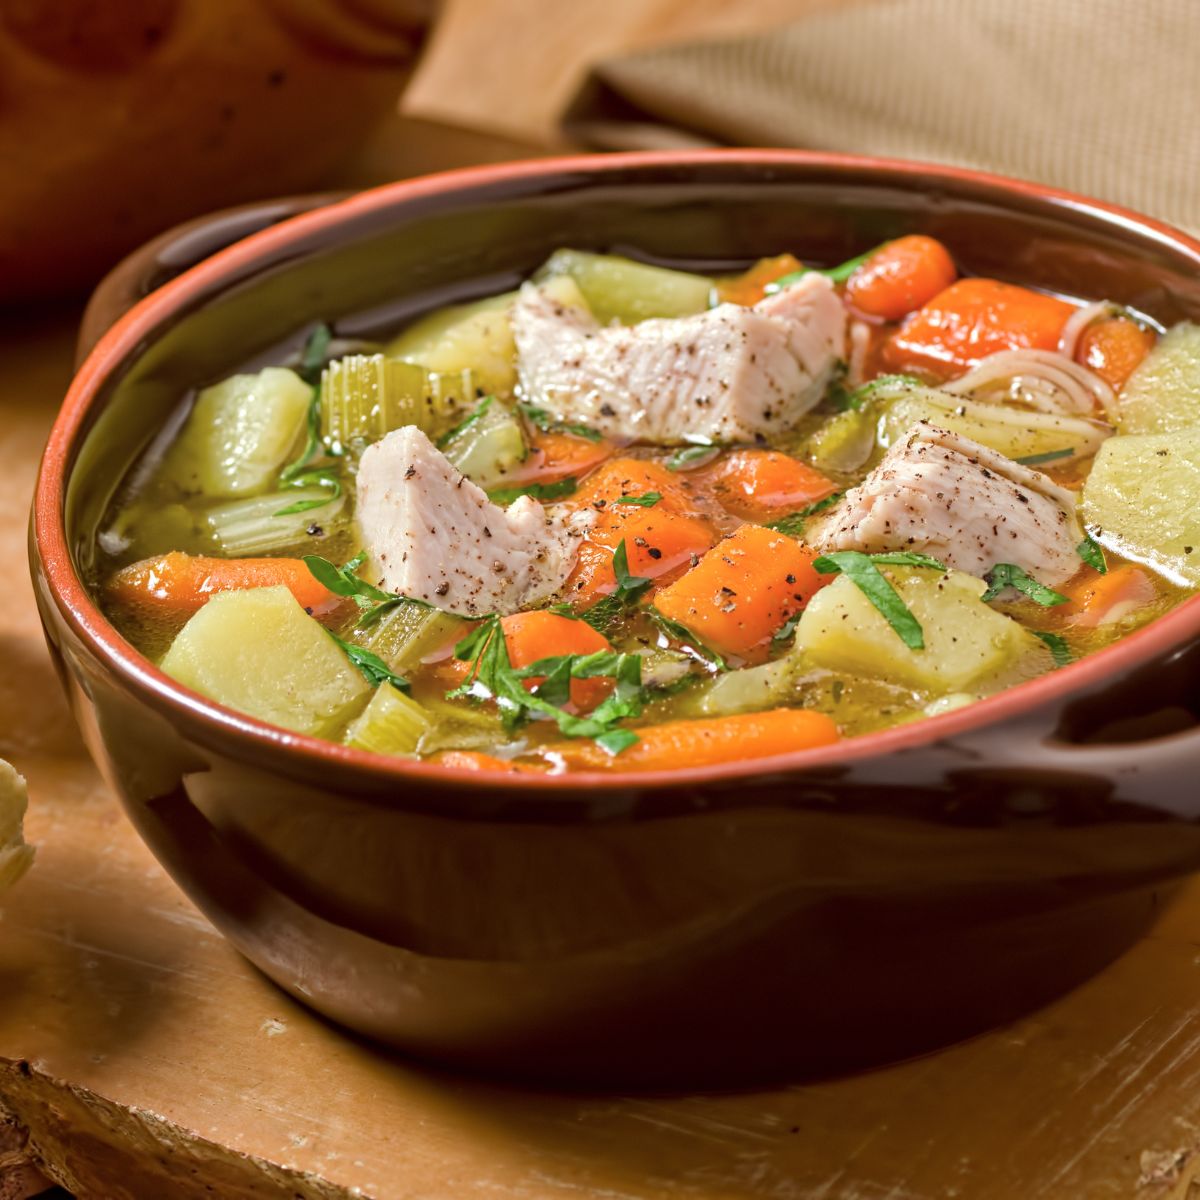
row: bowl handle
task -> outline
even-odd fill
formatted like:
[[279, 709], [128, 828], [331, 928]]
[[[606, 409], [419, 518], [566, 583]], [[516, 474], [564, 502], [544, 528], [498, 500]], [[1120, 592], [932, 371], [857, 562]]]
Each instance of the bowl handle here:
[[1115, 796], [1191, 821], [1200, 820], [1200, 642], [1179, 648], [1068, 707], [1053, 737], [1032, 738], [1021, 747], [1022, 767], [1065, 775], [1099, 777], [1113, 782]]
[[261, 201], [221, 210], [173, 227], [128, 255], [103, 278], [93, 293], [83, 315], [76, 350], [77, 367], [106, 331], [146, 295], [196, 264], [241, 239], [300, 214], [334, 202], [346, 194], [331, 192]]

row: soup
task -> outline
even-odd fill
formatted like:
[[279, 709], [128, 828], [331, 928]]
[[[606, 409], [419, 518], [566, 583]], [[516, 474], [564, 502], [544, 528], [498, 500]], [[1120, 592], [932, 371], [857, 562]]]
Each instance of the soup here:
[[1200, 326], [1163, 329], [1138, 312], [960, 274], [947, 248], [925, 236], [906, 236], [832, 269], [801, 264], [786, 253], [721, 279], [583, 251], [559, 250], [520, 290], [428, 313], [384, 344], [348, 343], [324, 326], [311, 331], [298, 358], [181, 396], [178, 417], [126, 479], [102, 525], [94, 588], [112, 622], [169, 675], [208, 698], [278, 726], [375, 752], [500, 773], [665, 769], [776, 755], [946, 713], [1101, 649], [1177, 604], [1200, 586]]

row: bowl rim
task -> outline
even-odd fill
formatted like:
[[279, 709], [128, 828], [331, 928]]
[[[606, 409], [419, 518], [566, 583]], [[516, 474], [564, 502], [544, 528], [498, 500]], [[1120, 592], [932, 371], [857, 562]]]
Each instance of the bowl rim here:
[[1200, 594], [1105, 649], [957, 710], [817, 748], [714, 765], [616, 772], [518, 773], [467, 769], [371, 753], [278, 727], [225, 707], [174, 681], [132, 646], [104, 616], [74, 567], [65, 526], [65, 498], [72, 460], [104, 382], [142, 351], [156, 327], [194, 294], [298, 240], [395, 204], [513, 181], [607, 175], [629, 169], [686, 168], [717, 162], [748, 168], [787, 167], [852, 176], [869, 172], [880, 182], [965, 185], [989, 192], [993, 198], [1044, 202], [1105, 225], [1123, 227], [1200, 260], [1200, 239], [1133, 210], [1052, 187], [971, 169], [909, 160], [800, 150], [736, 148], [562, 156], [462, 168], [381, 185], [290, 218], [231, 244], [149, 293], [112, 325], [79, 365], [49, 435], [37, 474], [31, 518], [31, 558], [61, 619], [124, 687], [186, 726], [198, 743], [292, 774], [334, 768], [349, 780], [497, 792], [621, 792], [668, 789], [845, 767], [856, 762], [923, 748], [1028, 714], [1036, 708], [1104, 684], [1120, 673], [1200, 636]]

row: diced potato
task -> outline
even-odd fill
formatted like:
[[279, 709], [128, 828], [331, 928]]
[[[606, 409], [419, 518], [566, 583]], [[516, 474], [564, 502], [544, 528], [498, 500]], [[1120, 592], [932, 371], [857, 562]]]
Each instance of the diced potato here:
[[293, 731], [309, 734], [326, 734], [340, 726], [364, 701], [371, 687], [319, 623], [308, 615], [285, 586], [218, 593], [186, 623], [161, 661], [162, 670], [186, 686], [230, 708]]
[[794, 656], [789, 655], [764, 664], [721, 673], [685, 693], [680, 707], [686, 716], [709, 717], [764, 710], [781, 704], [795, 683], [798, 668]]
[[1116, 552], [1155, 568], [1181, 584], [1200, 586], [1200, 426], [1173, 432], [1113, 437], [1101, 450], [1084, 487], [1081, 517], [1093, 536]]
[[557, 276], [569, 276], [577, 283], [593, 314], [603, 325], [615, 320], [625, 324], [632, 324], [647, 318], [688, 316], [706, 310], [715, 285], [710, 277], [639, 263], [622, 257], [563, 249], [555, 252], [535, 276], [540, 283]]
[[271, 485], [295, 451], [304, 433], [314, 390], [291, 370], [270, 366], [255, 374], [237, 375], [201, 391], [179, 437], [167, 457], [163, 472], [185, 491], [215, 498], [232, 498], [258, 494]]
[[1122, 433], [1137, 434], [1172, 431], [1200, 424], [1200, 326], [1185, 322], [1171, 329], [1132, 374], [1120, 393], [1118, 407], [1118, 427]]
[[971, 439], [1013, 459], [1070, 449], [1075, 457], [1085, 457], [1095, 454], [1111, 431], [1091, 420], [1023, 410], [1005, 405], [965, 400], [952, 394], [915, 384], [901, 383], [879, 388], [872, 400], [885, 406], [878, 422], [878, 441], [884, 449], [898, 441], [917, 422], [927, 420], [937, 426]]
[[836, 671], [884, 678], [924, 692], [939, 694], [964, 691], [974, 683], [1012, 663], [1018, 656], [1040, 644], [1017, 622], [980, 602], [987, 585], [966, 573], [899, 567], [882, 569], [923, 629], [925, 649], [911, 650], [852, 580], [842, 575], [812, 598], [798, 625], [796, 645], [810, 663]]
[[366, 709], [348, 728], [345, 738], [346, 745], [382, 754], [411, 756], [415, 754], [422, 738], [429, 731], [432, 722], [422, 705], [386, 681], [378, 687]]
[[387, 349], [388, 355], [440, 372], [473, 371], [478, 387], [484, 392], [504, 395], [511, 394], [516, 381], [516, 352], [508, 314], [515, 294], [511, 292], [472, 303], [441, 308], [416, 321], [391, 342]]

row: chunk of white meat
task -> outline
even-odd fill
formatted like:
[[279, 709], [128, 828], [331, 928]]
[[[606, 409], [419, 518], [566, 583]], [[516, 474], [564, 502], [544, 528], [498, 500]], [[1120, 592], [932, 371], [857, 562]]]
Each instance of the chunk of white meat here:
[[645, 320], [635, 325], [600, 327], [587, 311], [561, 302], [543, 288], [526, 283], [511, 313], [521, 387], [528, 400], [565, 421], [587, 425], [609, 436], [666, 444], [687, 440], [748, 441], [788, 430], [820, 401], [838, 362], [845, 354], [846, 318], [844, 306], [826, 277], [813, 273], [750, 308], [728, 303], [687, 318]]
[[542, 505], [529, 497], [520, 497], [506, 509], [492, 502], [485, 492], [461, 474], [416, 426], [407, 426], [392, 432], [363, 452], [357, 478], [357, 517], [365, 548], [380, 570], [382, 589], [427, 602], [443, 611], [473, 618], [493, 612], [508, 614], [537, 604], [560, 591], [574, 563], [578, 533], [564, 523], [548, 517]]
[[981, 577], [998, 563], [1012, 563], [1051, 588], [1073, 576], [1081, 566], [1077, 548], [1084, 536], [1076, 515], [1074, 495], [1044, 475], [971, 440], [921, 421], [893, 446], [875, 470], [859, 486], [849, 491], [814, 535], [814, 543], [824, 551], [857, 550], [866, 553], [913, 551], [937, 558], [949, 567]]

